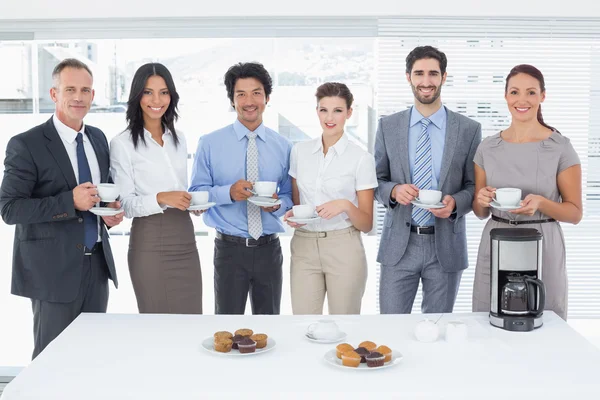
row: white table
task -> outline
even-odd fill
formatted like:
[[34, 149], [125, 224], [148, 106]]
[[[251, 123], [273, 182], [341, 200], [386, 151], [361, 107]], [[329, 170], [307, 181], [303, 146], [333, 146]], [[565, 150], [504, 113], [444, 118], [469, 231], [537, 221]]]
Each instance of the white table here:
[[[337, 368], [324, 361], [323, 354], [336, 345], [314, 344], [303, 337], [307, 325], [319, 318], [312, 316], [216, 316], [83, 314], [6, 387], [1, 400], [47, 399], [73, 400], [116, 399], [153, 399], [168, 400], [223, 398], [250, 399], [284, 398], [441, 399], [600, 399], [600, 352], [553, 313], [546, 312], [544, 326], [532, 333], [513, 333], [491, 327], [484, 313], [444, 315], [439, 322], [443, 329], [447, 321], [458, 319], [468, 323], [470, 339], [465, 345], [451, 345], [442, 338], [435, 343], [419, 343], [413, 336], [414, 326], [424, 315], [374, 315], [333, 317], [348, 335], [347, 341], [355, 346], [364, 339], [384, 344], [404, 354], [402, 364], [373, 372]], [[233, 330], [247, 327], [276, 339], [277, 345], [272, 351], [255, 356], [233, 357], [212, 355], [201, 347], [200, 342], [219, 330]]]

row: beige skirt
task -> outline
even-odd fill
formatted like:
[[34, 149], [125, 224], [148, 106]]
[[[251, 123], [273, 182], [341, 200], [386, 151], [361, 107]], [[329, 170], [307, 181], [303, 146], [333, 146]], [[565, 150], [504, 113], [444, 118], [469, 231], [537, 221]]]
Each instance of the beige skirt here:
[[140, 313], [202, 314], [202, 279], [200, 262], [195, 239], [194, 228], [188, 212], [172, 208], [167, 208], [164, 213], [143, 217], [137, 217], [133, 219], [130, 237], [128, 256], [128, 262], [130, 274]]

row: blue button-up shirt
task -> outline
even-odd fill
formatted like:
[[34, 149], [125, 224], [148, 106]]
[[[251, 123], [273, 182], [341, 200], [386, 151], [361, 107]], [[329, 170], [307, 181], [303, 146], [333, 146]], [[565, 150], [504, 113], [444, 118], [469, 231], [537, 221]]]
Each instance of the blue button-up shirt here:
[[[216, 206], [210, 208], [203, 214], [204, 222], [221, 233], [249, 238], [247, 214], [247, 201], [232, 201], [230, 194], [231, 185], [241, 179], [246, 180], [246, 155], [248, 139], [246, 135], [249, 131], [237, 118], [235, 123], [201, 137], [199, 141], [193, 165], [190, 191], [209, 191], [210, 202], [216, 202]], [[291, 179], [288, 174], [289, 160], [292, 144], [288, 139], [261, 124], [255, 131], [257, 135], [256, 141], [259, 158], [259, 181], [278, 181], [278, 195], [282, 202], [280, 208], [272, 213], [261, 211], [263, 234], [271, 234], [285, 231], [280, 217], [293, 206]]]
[[[447, 115], [445, 107], [442, 105], [440, 109], [430, 116], [431, 123], [428, 127], [428, 132], [431, 140], [432, 152], [433, 173], [432, 186], [432, 190], [438, 190], [439, 181], [445, 141]], [[420, 121], [424, 118], [413, 105], [411, 111], [408, 142], [409, 150], [409, 160], [411, 179], [411, 183], [414, 179], [414, 167], [416, 155], [417, 142], [422, 130], [422, 126]], [[431, 215], [430, 219], [424, 224], [426, 226], [433, 225], [435, 216]], [[416, 225], [414, 219], [411, 224]]]

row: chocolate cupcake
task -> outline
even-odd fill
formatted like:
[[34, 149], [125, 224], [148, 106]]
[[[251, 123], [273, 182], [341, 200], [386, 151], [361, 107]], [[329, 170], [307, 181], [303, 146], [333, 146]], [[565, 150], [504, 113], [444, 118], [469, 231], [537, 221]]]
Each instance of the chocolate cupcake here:
[[238, 344], [243, 338], [244, 340], [244, 336], [238, 334], [238, 335], [233, 336], [232, 341], [233, 342], [232, 349], [238, 349]]
[[368, 367], [380, 367], [384, 365], [384, 361], [385, 357], [384, 355], [378, 352], [375, 351], [365, 356], [366, 362]]
[[367, 356], [370, 352], [366, 348], [362, 347], [359, 347], [354, 350], [354, 351], [361, 356], [361, 363], [365, 363], [366, 361], [365, 356]]
[[256, 348], [256, 342], [251, 339], [247, 337], [245, 337], [240, 341], [238, 343], [238, 348], [240, 353], [251, 353], [255, 352]]

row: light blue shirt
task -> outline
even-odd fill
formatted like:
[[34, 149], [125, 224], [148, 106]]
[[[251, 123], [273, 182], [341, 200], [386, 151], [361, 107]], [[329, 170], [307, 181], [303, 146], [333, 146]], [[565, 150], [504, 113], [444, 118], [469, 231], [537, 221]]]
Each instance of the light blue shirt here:
[[[246, 135], [249, 131], [237, 118], [234, 123], [200, 138], [193, 165], [190, 191], [210, 191], [209, 200], [217, 205], [210, 208], [203, 214], [204, 222], [218, 231], [225, 234], [248, 238], [247, 201], [232, 201], [230, 194], [231, 185], [241, 179], [246, 179], [246, 155], [248, 139]], [[259, 180], [278, 182], [278, 195], [282, 202], [280, 208], [272, 213], [261, 211], [263, 231], [263, 235], [285, 231], [280, 217], [293, 206], [291, 179], [288, 174], [289, 160], [292, 144], [288, 139], [261, 124], [255, 131], [257, 135], [256, 141], [259, 158]]]
[[[428, 127], [428, 132], [431, 140], [432, 152], [433, 175], [432, 180], [432, 190], [438, 190], [439, 181], [445, 141], [447, 114], [445, 107], [442, 104], [441, 108], [429, 117], [431, 122]], [[417, 142], [422, 130], [422, 126], [420, 121], [424, 118], [413, 105], [411, 112], [408, 141], [411, 182], [414, 180], [414, 167], [416, 155]], [[434, 225], [434, 218], [433, 214], [430, 219], [423, 226]], [[416, 225], [414, 219], [411, 224]]]

